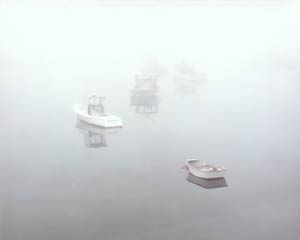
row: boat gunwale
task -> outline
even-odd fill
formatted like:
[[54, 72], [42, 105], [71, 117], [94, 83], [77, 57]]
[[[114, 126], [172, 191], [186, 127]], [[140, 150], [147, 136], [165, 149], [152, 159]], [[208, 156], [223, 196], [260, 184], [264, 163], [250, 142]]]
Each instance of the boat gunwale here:
[[82, 110], [79, 104], [75, 104], [74, 107], [74, 111], [79, 115], [83, 116], [87, 118], [94, 119], [107, 119], [108, 117], [112, 117], [119, 120], [121, 119], [115, 115], [108, 113], [103, 113], [106, 115], [100, 116], [95, 116], [87, 114], [86, 112]]
[[207, 174], [211, 173], [220, 172], [224, 172], [228, 171], [228, 170], [221, 166], [217, 165], [209, 165], [209, 166], [217, 168], [222, 168], [220, 169], [214, 170], [204, 171], [199, 168], [198, 168], [191, 164], [191, 162], [203, 162], [201, 163], [206, 164], [205, 162], [197, 159], [189, 159], [187, 160], [186, 161], [186, 166], [189, 168], [191, 168], [197, 171], [200, 171], [204, 173], [209, 173]]

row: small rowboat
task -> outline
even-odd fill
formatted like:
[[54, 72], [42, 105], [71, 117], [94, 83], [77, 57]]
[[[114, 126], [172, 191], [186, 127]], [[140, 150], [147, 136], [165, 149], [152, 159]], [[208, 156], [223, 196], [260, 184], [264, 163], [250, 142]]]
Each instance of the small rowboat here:
[[197, 177], [208, 179], [221, 178], [223, 178], [224, 177], [227, 170], [220, 166], [210, 165], [212, 164], [207, 164], [203, 162], [196, 159], [189, 159], [186, 161], [186, 165], [189, 172], [193, 175]]

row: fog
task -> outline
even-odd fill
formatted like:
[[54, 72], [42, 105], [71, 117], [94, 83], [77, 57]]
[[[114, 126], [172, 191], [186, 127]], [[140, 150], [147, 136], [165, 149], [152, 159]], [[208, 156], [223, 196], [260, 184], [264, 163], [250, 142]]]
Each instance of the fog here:
[[[0, 240], [66, 239], [179, 239], [299, 239], [300, 230], [299, 162], [300, 90], [299, 77], [300, 29], [300, 4], [294, 1], [277, 4], [194, 3], [190, 4], [151, 3], [143, 4], [102, 4], [98, 2], [54, 3], [19, 2], [9, 3], [2, 1], [0, 5], [0, 95], [1, 123], [0, 180]], [[122, 129], [102, 130], [79, 122], [72, 108], [75, 102], [84, 102], [92, 92], [106, 97], [104, 109], [121, 117], [124, 125]], [[207, 189], [192, 183], [182, 167], [188, 157], [196, 157], [212, 163], [219, 163], [229, 168], [228, 175], [220, 188]], [[158, 74], [158, 89], [153, 98], [132, 98], [136, 74]], [[193, 76], [185, 80], [178, 75], [183, 65]]]

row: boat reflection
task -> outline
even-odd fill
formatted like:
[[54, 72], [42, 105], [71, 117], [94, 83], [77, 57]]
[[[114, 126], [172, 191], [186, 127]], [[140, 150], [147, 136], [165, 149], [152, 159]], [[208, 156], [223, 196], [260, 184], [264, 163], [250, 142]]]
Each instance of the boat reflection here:
[[200, 84], [204, 81], [205, 77], [204, 75], [197, 72], [195, 67], [193, 66], [195, 65], [184, 63], [182, 63], [175, 66], [173, 82], [174, 82], [174, 84], [178, 90], [180, 92], [184, 95], [188, 95], [196, 93], [198, 88]]
[[186, 180], [192, 183], [207, 189], [219, 188], [223, 187], [227, 187], [227, 184], [225, 178], [224, 178], [206, 179], [197, 177], [189, 173], [187, 174]]
[[130, 104], [131, 106], [135, 106], [136, 113], [141, 114], [152, 114], [160, 112], [158, 107], [160, 102], [159, 92], [159, 88], [157, 84], [158, 80], [157, 75], [148, 74], [146, 75], [137, 75], [135, 80], [137, 81], [133, 90], [131, 90], [130, 100]]
[[96, 148], [107, 147], [107, 135], [119, 133], [120, 128], [113, 128], [107, 129], [87, 124], [79, 120], [78, 119], [76, 126], [78, 129], [82, 134], [84, 138], [84, 143], [86, 147], [91, 148]]

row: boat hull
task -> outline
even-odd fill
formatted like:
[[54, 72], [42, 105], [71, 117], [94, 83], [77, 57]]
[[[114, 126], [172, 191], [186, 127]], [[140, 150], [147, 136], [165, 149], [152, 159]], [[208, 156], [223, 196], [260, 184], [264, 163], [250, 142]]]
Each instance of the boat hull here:
[[210, 179], [219, 178], [223, 178], [225, 177], [225, 173], [224, 171], [220, 172], [202, 172], [198, 170], [193, 169], [188, 167], [189, 172], [193, 175], [201, 178]]
[[206, 179], [198, 177], [195, 176], [190, 173], [187, 174], [186, 180], [194, 184], [202, 187], [208, 189], [216, 188], [227, 187], [227, 184], [225, 178], [222, 178]]
[[86, 123], [104, 128], [109, 128], [122, 127], [123, 125], [122, 120], [118, 117], [114, 115], [108, 114], [103, 115], [105, 116], [93, 116], [89, 115], [77, 104], [75, 104], [74, 109], [78, 117], [81, 121]]

